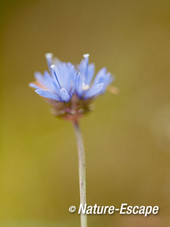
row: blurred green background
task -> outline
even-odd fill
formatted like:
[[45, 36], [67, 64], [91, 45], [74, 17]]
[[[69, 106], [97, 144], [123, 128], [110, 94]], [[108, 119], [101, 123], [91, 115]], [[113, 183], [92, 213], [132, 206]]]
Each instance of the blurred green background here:
[[132, 0], [89, 0], [83, 1], [49, 0], [19, 1], [1, 0], [1, 25], [1, 107], [2, 148], [0, 154], [0, 227], [52, 227], [79, 226], [79, 216], [68, 212], [69, 205], [79, 205], [77, 152], [75, 140], [71, 123], [56, 119], [50, 114], [48, 106], [28, 87], [28, 83], [32, 81], [34, 71], [43, 71], [47, 68], [44, 54], [49, 51], [62, 60], [77, 63], [81, 60], [83, 53], [90, 53], [90, 60], [96, 63], [97, 70], [104, 66], [116, 76], [114, 84], [121, 90], [117, 96], [108, 93], [96, 100], [95, 105], [95, 110], [80, 121], [85, 141], [87, 169], [87, 190], [88, 204], [113, 205], [120, 207], [121, 203], [126, 202], [132, 205], [160, 205], [160, 214], [146, 218], [139, 216], [104, 215], [88, 216], [89, 226], [128, 227], [165, 227], [170, 226], [169, 214], [170, 210], [170, 77], [170, 0], [146, 0], [142, 1]]

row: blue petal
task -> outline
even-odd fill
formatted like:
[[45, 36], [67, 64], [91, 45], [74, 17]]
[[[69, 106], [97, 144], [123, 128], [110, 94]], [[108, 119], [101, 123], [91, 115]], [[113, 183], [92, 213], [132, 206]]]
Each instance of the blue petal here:
[[50, 75], [46, 70], [44, 73], [44, 79], [43, 84], [44, 82], [45, 87], [49, 88], [51, 90], [55, 90], [56, 85], [55, 84], [52, 77]]
[[73, 90], [73, 86], [74, 78], [77, 73], [77, 71], [76, 71], [74, 66], [70, 63], [67, 63], [67, 71], [64, 82], [64, 87], [69, 91]]
[[70, 100], [70, 96], [68, 92], [65, 88], [62, 88], [60, 91], [60, 93], [61, 97], [64, 102], [68, 102]]
[[55, 91], [56, 90], [59, 92], [59, 88], [58, 91], [57, 88], [58, 88], [56, 84], [53, 79], [47, 71], [44, 72], [44, 77], [41, 73], [37, 72], [35, 72], [35, 77], [38, 82], [42, 85], [48, 89], [52, 91]]
[[57, 68], [54, 64], [52, 65], [51, 66], [53, 81], [54, 79], [55, 83], [59, 89], [61, 89], [61, 85], [59, 79], [59, 75], [57, 75]]
[[111, 73], [107, 73], [107, 72], [106, 68], [102, 68], [97, 74], [94, 80], [93, 85], [100, 83], [104, 83], [104, 86], [105, 88], [112, 82], [114, 78], [112, 77]]
[[44, 71], [44, 78], [47, 82], [51, 82], [52, 78], [48, 72], [46, 71]]
[[85, 77], [87, 74], [88, 66], [89, 58], [89, 54], [84, 54], [84, 57], [81, 62], [79, 66], [78, 65], [80, 73], [84, 75]]
[[59, 99], [58, 95], [54, 94], [51, 92], [40, 89], [38, 89], [34, 91], [41, 96], [49, 99], [53, 99], [59, 101], [60, 101], [60, 97]]
[[111, 74], [112, 73], [107, 73], [103, 78], [103, 83], [104, 83], [106, 87], [111, 83], [113, 82], [114, 78]]
[[62, 87], [63, 87], [69, 91], [71, 90], [72, 86], [72, 82], [75, 72], [74, 66], [70, 63], [63, 63], [59, 64], [56, 68], [56, 73], [59, 81]]
[[34, 74], [35, 78], [39, 83], [43, 85], [44, 79], [41, 73], [39, 72], [35, 72]]
[[86, 92], [84, 97], [86, 98], [90, 98], [98, 95], [104, 92], [104, 84], [103, 83], [99, 83], [99, 84], [94, 85]]
[[79, 97], [80, 96], [81, 97], [83, 93], [83, 78], [81, 74], [79, 72], [76, 76], [75, 83], [75, 90]]
[[95, 70], [95, 65], [93, 64], [89, 64], [87, 73], [86, 78], [86, 85], [90, 85], [91, 82], [93, 78]]
[[40, 87], [39, 86], [32, 83], [29, 83], [29, 86], [36, 89], [40, 89]]
[[107, 72], [107, 70], [105, 67], [103, 68], [97, 73], [93, 83], [94, 84], [102, 83], [103, 81], [103, 79]]

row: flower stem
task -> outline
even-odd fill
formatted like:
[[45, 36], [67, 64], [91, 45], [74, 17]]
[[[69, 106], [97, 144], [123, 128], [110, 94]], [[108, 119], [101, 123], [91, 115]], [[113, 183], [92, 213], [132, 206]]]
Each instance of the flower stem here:
[[[86, 203], [86, 173], [85, 156], [83, 140], [80, 128], [79, 127], [78, 121], [75, 121], [73, 124], [74, 129], [76, 137], [77, 143], [78, 153], [79, 171], [79, 180], [80, 198], [80, 204], [85, 205]], [[81, 227], [87, 227], [87, 215], [81, 213]]]

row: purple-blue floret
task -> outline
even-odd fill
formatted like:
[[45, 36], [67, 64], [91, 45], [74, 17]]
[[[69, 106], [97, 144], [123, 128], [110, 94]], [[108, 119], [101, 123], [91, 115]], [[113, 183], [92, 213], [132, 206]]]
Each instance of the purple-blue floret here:
[[105, 92], [107, 87], [113, 80], [113, 76], [107, 72], [106, 68], [102, 68], [94, 78], [95, 69], [95, 65], [92, 63], [89, 64], [89, 54], [85, 54], [82, 60], [79, 65], [75, 66], [73, 64], [69, 63], [62, 62], [56, 59], [52, 59], [52, 54], [48, 53], [50, 54], [46, 54], [47, 64], [48, 64], [49, 72], [45, 71], [43, 75], [36, 71], [35, 75], [36, 82], [29, 85], [34, 88], [35, 88], [35, 92], [41, 96], [45, 98], [54, 100], [58, 102], [63, 102], [68, 103], [72, 98], [74, 94], [80, 99], [83, 100], [92, 99], [101, 94]]

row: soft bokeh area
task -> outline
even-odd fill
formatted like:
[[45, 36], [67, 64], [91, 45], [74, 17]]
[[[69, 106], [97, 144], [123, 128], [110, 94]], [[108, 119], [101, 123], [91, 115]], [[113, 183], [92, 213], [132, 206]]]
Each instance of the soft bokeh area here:
[[170, 0], [145, 0], [141, 1], [131, 0], [75, 0], [71, 1], [61, 0], [39, 0], [25, 1], [1, 0], [1, 60], [1, 108], [2, 148], [0, 154], [0, 227], [79, 227], [79, 215], [69, 213], [68, 209], [70, 205], [79, 205], [78, 175], [78, 166], [76, 144], [72, 125], [68, 122], [56, 119], [50, 114], [49, 107], [28, 87], [28, 83], [34, 80], [33, 75], [35, 71], [43, 71], [47, 68], [44, 56], [46, 52], [52, 52], [61, 60], [79, 63], [83, 53], [90, 53], [90, 60], [96, 63], [96, 71], [105, 65], [116, 77], [114, 85], [120, 89], [118, 96], [108, 93], [95, 100], [95, 110], [80, 121], [85, 142], [87, 169], [87, 196], [89, 205], [113, 205], [120, 207], [121, 203], [126, 202], [130, 205], [158, 205], [161, 213], [147, 217], [130, 215], [88, 215], [89, 227], [137, 227], [166, 227], [170, 225], [170, 153]]

